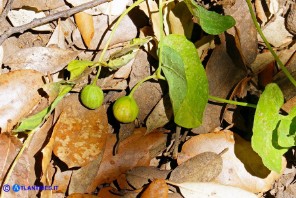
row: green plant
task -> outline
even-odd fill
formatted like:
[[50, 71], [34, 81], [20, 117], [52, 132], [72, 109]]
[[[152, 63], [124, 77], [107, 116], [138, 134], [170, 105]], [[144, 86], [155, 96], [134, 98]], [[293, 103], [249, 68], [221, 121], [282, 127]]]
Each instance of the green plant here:
[[[113, 106], [114, 116], [121, 122], [125, 123], [134, 121], [138, 114], [139, 109], [133, 97], [133, 93], [137, 90], [142, 83], [150, 79], [161, 80], [166, 80], [169, 86], [169, 94], [173, 109], [174, 115], [174, 120], [180, 132], [180, 127], [189, 128], [195, 128], [201, 125], [204, 110], [208, 99], [220, 102], [249, 107], [256, 108], [253, 131], [252, 144], [253, 149], [259, 154], [268, 169], [280, 172], [282, 155], [291, 147], [296, 145], [296, 108], [293, 109], [288, 116], [281, 115], [279, 111], [284, 101], [282, 92], [276, 84], [272, 84], [268, 85], [262, 94], [257, 105], [246, 103], [228, 100], [209, 95], [208, 86], [208, 80], [203, 66], [196, 51], [195, 47], [191, 41], [187, 40], [185, 36], [172, 34], [164, 35], [163, 29], [160, 28], [160, 37], [157, 43], [159, 63], [158, 67], [154, 74], [139, 81], [132, 90], [129, 95], [118, 99]], [[121, 50], [116, 52], [111, 55], [109, 60], [104, 60], [103, 58], [109, 46], [111, 40], [117, 28], [123, 17], [127, 15], [130, 11], [145, 0], [138, 0], [124, 11], [114, 25], [110, 36], [97, 62], [81, 60], [75, 60], [70, 63], [67, 69], [71, 72], [70, 82], [74, 82], [87, 67], [99, 68], [97, 74], [91, 85], [88, 85], [86, 90], [95, 89], [98, 96], [92, 98], [92, 93], [86, 93], [85, 97], [83, 88], [81, 95], [81, 102], [90, 108], [96, 108], [100, 106], [103, 99], [101, 89], [95, 85], [100, 74], [101, 66], [107, 67], [112, 70], [117, 69], [131, 60], [135, 55], [137, 50], [143, 45], [151, 40], [151, 36], [144, 39], [135, 39]], [[184, 1], [192, 15], [198, 20], [201, 27], [206, 33], [214, 35], [220, 34], [229, 28], [235, 26], [235, 20], [230, 16], [223, 16], [207, 10], [198, 4], [193, 0], [184, 0]], [[263, 34], [256, 20], [251, 4], [250, 0], [247, 0], [252, 18], [259, 33], [281, 68], [292, 83], [296, 86], [296, 82], [272, 49]], [[160, 27], [164, 28], [163, 18], [163, 6], [171, 1], [158, 0], [159, 10]], [[91, 105], [88, 106], [89, 101]]]

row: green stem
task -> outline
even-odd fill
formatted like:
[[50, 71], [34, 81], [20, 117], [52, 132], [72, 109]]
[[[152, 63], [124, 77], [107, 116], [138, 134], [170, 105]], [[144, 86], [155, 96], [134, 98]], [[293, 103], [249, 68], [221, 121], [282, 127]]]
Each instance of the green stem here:
[[[114, 25], [110, 35], [99, 58], [98, 62], [93, 65], [93, 67], [102, 66], [102, 62], [106, 52], [115, 33], [120, 23], [125, 16], [134, 8], [146, 0], [138, 0], [125, 10], [118, 19]], [[94, 81], [98, 81], [96, 80], [98, 77], [100, 72], [98, 72], [96, 77]]]
[[226, 103], [236, 105], [247, 107], [255, 108], [258, 107], [254, 104], [250, 104], [245, 102], [241, 102], [230, 100], [225, 99], [213, 96], [208, 95], [210, 96], [208, 98], [211, 100], [217, 101], [222, 103]]
[[159, 63], [158, 67], [156, 71], [156, 74], [159, 79], [163, 79], [162, 75], [161, 74], [162, 58], [162, 54], [163, 46], [162, 41], [164, 36], [163, 27], [164, 23], [163, 22], [163, 1], [161, 0], [159, 0], [159, 12], [160, 28], [160, 39], [159, 37], [160, 41], [158, 47], [158, 53]]
[[97, 83], [97, 81], [101, 71], [101, 66], [99, 66], [99, 68], [97, 72], [96, 76], [92, 83], [92, 85], [96, 85]]
[[143, 79], [136, 84], [133, 88], [129, 95], [131, 97], [132, 97], [136, 89], [142, 84], [146, 81], [152, 79], [157, 79], [157, 74], [155, 73]]
[[296, 82], [292, 75], [290, 73], [279, 58], [272, 48], [271, 46], [264, 35], [257, 21], [256, 16], [252, 7], [251, 0], [246, 0], [251, 16], [255, 26], [258, 32], [269, 50], [274, 57], [276, 61], [280, 67], [281, 69], [293, 85], [296, 87]]

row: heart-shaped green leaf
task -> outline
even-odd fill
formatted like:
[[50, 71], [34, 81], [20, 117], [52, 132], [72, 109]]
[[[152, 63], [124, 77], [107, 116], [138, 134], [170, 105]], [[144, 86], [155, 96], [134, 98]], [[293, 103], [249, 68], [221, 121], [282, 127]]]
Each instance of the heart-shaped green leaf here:
[[284, 102], [283, 94], [277, 84], [273, 83], [267, 85], [264, 91], [260, 97], [256, 110], [254, 120], [252, 142], [252, 147], [258, 154], [262, 159], [263, 163], [266, 167], [279, 173], [282, 168], [282, 155], [289, 149], [280, 147], [278, 144], [277, 132], [279, 124], [281, 117], [279, 111]]
[[182, 35], [176, 35], [172, 34], [165, 37], [162, 41], [163, 48], [161, 56], [163, 65], [162, 68], [169, 85], [169, 93], [174, 113], [174, 120], [176, 124], [186, 128], [194, 128], [199, 126], [202, 122], [203, 113], [208, 99], [208, 82], [205, 71], [197, 53], [195, 46]]
[[201, 6], [198, 5], [195, 1], [191, 0], [184, 0], [192, 15], [197, 18], [199, 19], [199, 23], [201, 27], [206, 33], [214, 35], [217, 35], [222, 33], [235, 25], [235, 21], [233, 17], [229, 16], [224, 16], [212, 11], [209, 11]]

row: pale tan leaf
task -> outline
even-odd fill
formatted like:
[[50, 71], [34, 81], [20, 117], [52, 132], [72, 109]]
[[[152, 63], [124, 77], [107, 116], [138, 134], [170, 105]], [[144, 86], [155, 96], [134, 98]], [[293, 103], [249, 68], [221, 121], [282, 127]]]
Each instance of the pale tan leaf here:
[[36, 8], [38, 10], [49, 10], [57, 8], [62, 6], [66, 4], [65, 3], [63, 0], [45, 0], [47, 1], [41, 0], [14, 0], [12, 6], [13, 9], [20, 8], [24, 7], [25, 6]]
[[[36, 18], [40, 18], [45, 17], [45, 16], [44, 12], [36, 12], [32, 10], [22, 9], [18, 9], [20, 10], [12, 10], [8, 12], [8, 17], [14, 27], [23, 25], [28, 23], [32, 21]], [[52, 31], [52, 28], [48, 25], [50, 24], [45, 24], [31, 29], [38, 31]]]
[[[281, 16], [276, 16], [275, 20], [271, 22], [267, 25], [265, 27], [263, 30], [263, 32], [265, 36], [269, 43], [275, 47], [280, 47], [280, 46], [291, 42], [293, 37], [293, 35], [288, 32], [285, 27], [285, 18]], [[259, 41], [263, 42], [261, 37], [259, 35], [258, 37]]]
[[105, 145], [106, 139], [108, 132], [108, 122], [105, 108], [102, 106], [95, 110], [90, 110], [84, 107], [80, 102], [77, 94], [73, 94], [63, 100], [65, 105], [57, 123], [55, 124], [54, 131], [55, 137], [55, 142], [53, 148], [54, 154], [67, 164], [69, 168], [74, 167], [78, 167], [86, 165], [95, 159], [103, 152]]
[[113, 155], [114, 147], [116, 143], [116, 139], [115, 134], [110, 134], [107, 140], [106, 147], [102, 161], [99, 169], [94, 180], [88, 188], [86, 192], [92, 192], [97, 186], [101, 184], [110, 182], [114, 180], [123, 173], [137, 166], [145, 166], [149, 165], [150, 160], [156, 156], [165, 148], [165, 144], [167, 135], [158, 131], [149, 134], [144, 136], [146, 129], [144, 128], [139, 128], [134, 131], [133, 135], [125, 139], [119, 144], [116, 155]]
[[243, 190], [239, 188], [212, 183], [182, 183], [178, 185], [182, 194], [185, 198], [197, 198], [195, 197], [202, 198], [210, 198], [208, 197], [215, 198], [224, 198], [228, 197], [228, 198], [232, 197], [247, 198], [256, 198], [258, 197], [254, 194], [250, 192]]
[[29, 114], [36, 105], [37, 105], [41, 98], [38, 91], [43, 85], [42, 74], [36, 71], [32, 70], [17, 70], [11, 72], [0, 75], [0, 124], [1, 132], [5, 132], [11, 130], [14, 125], [22, 118]]
[[65, 36], [63, 29], [60, 22], [59, 22], [51, 36], [50, 40], [49, 41], [46, 46], [46, 47], [55, 46], [56, 46], [61, 49], [66, 49]]
[[[273, 183], [281, 176], [274, 172], [270, 172], [263, 164], [261, 158], [252, 149], [250, 143], [230, 131], [220, 131], [206, 134], [201, 134], [192, 138], [186, 142], [183, 146], [182, 150], [178, 157], [178, 164], [179, 164], [198, 154], [205, 152], [213, 152], [218, 153], [228, 147], [228, 152], [223, 153], [222, 157], [223, 161], [223, 166], [222, 171], [217, 178], [213, 181], [221, 184], [226, 185], [238, 187], [254, 193], [264, 192], [272, 188]], [[283, 168], [284, 166], [284, 160], [283, 162]]]
[[9, 66], [12, 70], [23, 69], [33, 69], [43, 73], [44, 75], [48, 73], [55, 73], [63, 69], [71, 60], [75, 59], [79, 52], [70, 50], [65, 50], [57, 48], [37, 47], [33, 47], [31, 48], [27, 48], [21, 49], [13, 54], [11, 54], [3, 60], [4, 64]]

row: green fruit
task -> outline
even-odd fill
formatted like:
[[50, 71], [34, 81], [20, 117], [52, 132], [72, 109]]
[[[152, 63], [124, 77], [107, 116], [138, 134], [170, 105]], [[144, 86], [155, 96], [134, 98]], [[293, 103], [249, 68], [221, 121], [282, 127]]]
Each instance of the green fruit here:
[[114, 103], [113, 108], [113, 113], [116, 119], [121, 122], [124, 123], [128, 123], [134, 121], [138, 115], [139, 109], [137, 104], [133, 97], [129, 96], [125, 96], [120, 98]]
[[87, 85], [81, 90], [80, 95], [80, 97], [82, 104], [88, 108], [92, 109], [96, 109], [96, 108], [100, 107], [103, 102], [104, 97], [103, 92], [100, 87], [99, 87], [95, 85]]

